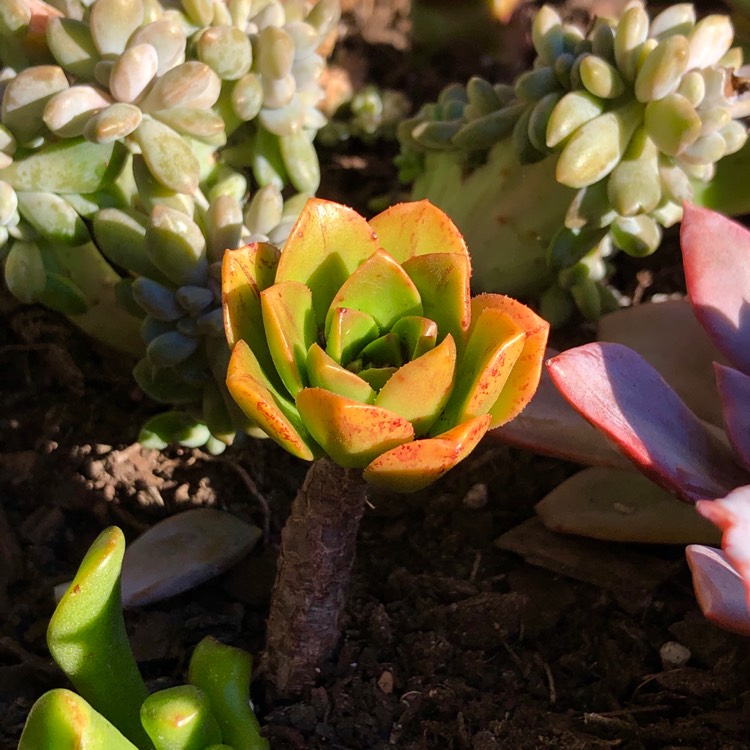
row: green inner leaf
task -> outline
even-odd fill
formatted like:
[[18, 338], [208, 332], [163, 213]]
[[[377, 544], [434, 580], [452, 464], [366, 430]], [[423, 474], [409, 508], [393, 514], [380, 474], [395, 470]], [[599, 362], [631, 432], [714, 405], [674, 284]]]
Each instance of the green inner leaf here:
[[366, 345], [378, 337], [380, 332], [377, 324], [370, 314], [353, 309], [343, 308], [337, 308], [331, 316], [326, 331], [326, 352], [335, 361], [341, 365], [352, 361]]

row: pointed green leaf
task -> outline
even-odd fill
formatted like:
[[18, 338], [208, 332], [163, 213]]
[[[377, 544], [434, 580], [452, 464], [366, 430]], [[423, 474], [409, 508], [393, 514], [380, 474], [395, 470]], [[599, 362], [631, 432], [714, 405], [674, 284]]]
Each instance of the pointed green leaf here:
[[274, 284], [260, 293], [260, 298], [264, 329], [270, 352], [278, 373], [288, 392], [294, 397], [307, 383], [305, 361], [308, 350], [316, 338], [316, 331], [311, 292], [306, 286], [298, 282], [291, 281]]
[[470, 296], [469, 283], [471, 268], [468, 256], [450, 253], [439, 253], [413, 257], [403, 262], [403, 268], [414, 283], [419, 292], [424, 312], [424, 317], [434, 321], [438, 327], [438, 340], [442, 340], [448, 333], [452, 335], [459, 351], [463, 348], [470, 322]]
[[376, 393], [368, 383], [356, 374], [343, 367], [327, 354], [317, 343], [313, 343], [308, 352], [306, 363], [308, 377], [310, 386], [322, 388], [350, 399], [364, 403], [373, 403]]
[[326, 335], [326, 353], [340, 364], [347, 364], [358, 356], [362, 349], [369, 343], [377, 338], [379, 334], [379, 328], [372, 316], [364, 312], [348, 308], [337, 308], [332, 316]]
[[401, 317], [408, 315], [421, 315], [423, 311], [418, 290], [405, 271], [392, 257], [382, 249], [378, 249], [354, 271], [342, 285], [332, 300], [326, 319], [326, 331], [328, 331], [336, 310], [342, 307], [358, 310], [370, 314], [381, 330], [388, 330]]
[[439, 346], [399, 368], [382, 387], [375, 401], [375, 405], [393, 411], [412, 422], [416, 436], [424, 434], [432, 427], [448, 401], [453, 387], [456, 364], [456, 348], [452, 337], [448, 335]]
[[375, 391], [379, 392], [398, 369], [392, 366], [373, 366], [359, 369], [357, 374], [371, 386]]
[[405, 316], [395, 323], [390, 332], [399, 335], [407, 360], [413, 360], [434, 348], [437, 341], [438, 327], [435, 322], [427, 318], [419, 316]]
[[319, 388], [306, 388], [300, 392], [297, 398], [297, 408], [311, 434], [331, 458], [345, 468], [360, 468], [365, 466], [378, 455], [398, 445], [413, 440], [414, 431], [409, 421], [391, 411], [352, 400]]
[[403, 356], [400, 338], [395, 334], [390, 332], [368, 343], [360, 353], [359, 357], [365, 365], [372, 365], [378, 367], [400, 367], [403, 363]]
[[309, 199], [291, 231], [278, 267], [276, 281], [299, 281], [312, 289], [318, 327], [322, 327], [332, 300], [342, 285], [358, 266], [379, 248], [374, 232], [363, 217], [348, 207], [319, 199]]

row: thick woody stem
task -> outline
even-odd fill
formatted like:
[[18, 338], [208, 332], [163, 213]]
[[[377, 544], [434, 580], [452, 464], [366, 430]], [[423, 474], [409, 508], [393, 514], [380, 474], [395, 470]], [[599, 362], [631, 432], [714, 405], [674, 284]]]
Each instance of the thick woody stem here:
[[315, 462], [311, 467], [293, 503], [290, 515], [282, 532], [278, 570], [272, 594], [267, 630], [266, 650], [263, 656], [263, 670], [277, 695], [288, 696], [296, 694], [315, 681], [316, 669], [336, 645], [340, 632], [340, 623], [355, 555], [357, 531], [364, 511], [366, 496], [366, 485], [359, 470], [344, 469], [326, 457]]

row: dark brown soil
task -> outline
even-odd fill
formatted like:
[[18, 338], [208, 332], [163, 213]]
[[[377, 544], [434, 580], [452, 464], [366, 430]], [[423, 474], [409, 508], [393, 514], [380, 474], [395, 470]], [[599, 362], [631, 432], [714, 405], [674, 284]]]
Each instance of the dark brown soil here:
[[[696, 606], [681, 549], [620, 547], [548, 535], [533, 520], [533, 504], [576, 468], [486, 441], [465, 463], [424, 492], [408, 496], [373, 493], [363, 521], [342, 638], [334, 654], [321, 668], [319, 683], [295, 703], [269, 702], [261, 684], [254, 685], [255, 707], [274, 750], [322, 749], [369, 750], [586, 748], [740, 750], [750, 746], [750, 649], [748, 641], [722, 632], [705, 622]], [[143, 419], [157, 410], [132, 383], [129, 362], [93, 344], [65, 320], [38, 307], [20, 307], [5, 295], [0, 296], [0, 383], [0, 749], [15, 748], [29, 707], [46, 690], [66, 682], [49, 658], [43, 637], [53, 607], [52, 588], [72, 575], [87, 546], [105, 526], [117, 523], [131, 540], [161, 517], [198, 505], [220, 506], [270, 529], [267, 540], [232, 571], [190, 593], [126, 614], [136, 656], [152, 690], [182, 681], [192, 648], [206, 633], [259, 654], [264, 642], [264, 628], [279, 533], [307, 467], [268, 441], [250, 440], [217, 459], [192, 450], [148, 451], [133, 443]], [[462, 69], [489, 62], [442, 59], [422, 76], [404, 50], [405, 16], [400, 4], [371, 1], [349, 15], [350, 31], [339, 54], [362, 77], [430, 97], [447, 80], [467, 78]], [[326, 178], [321, 195], [350, 203], [366, 213], [369, 198], [394, 194], [393, 146], [352, 144], [322, 156]], [[673, 640], [691, 649], [687, 665], [671, 669], [661, 664], [660, 649]], [[665, 256], [650, 278], [680, 280]], [[507, 548], [520, 546], [545, 564], [535, 567]], [[263, 502], [247, 488], [245, 471], [257, 485]], [[513, 529], [513, 537], [500, 549], [495, 540]], [[622, 285], [638, 283], [633, 269]]]

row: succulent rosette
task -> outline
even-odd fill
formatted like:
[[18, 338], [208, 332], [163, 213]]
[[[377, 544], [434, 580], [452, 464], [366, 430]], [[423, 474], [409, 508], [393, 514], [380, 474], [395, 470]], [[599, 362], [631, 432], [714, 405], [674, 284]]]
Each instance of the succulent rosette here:
[[311, 198], [293, 228], [282, 253], [269, 243], [255, 242], [224, 256], [222, 280], [225, 332], [232, 351], [226, 381], [234, 400], [252, 421], [292, 454], [309, 461], [327, 454], [341, 467], [361, 469], [367, 482], [400, 491], [414, 491], [428, 485], [467, 456], [490, 427], [501, 425], [520, 413], [530, 399], [539, 380], [548, 324], [524, 305], [508, 297], [491, 293], [470, 298], [470, 259], [464, 239], [447, 216], [427, 201], [396, 204], [368, 222], [350, 207]]

